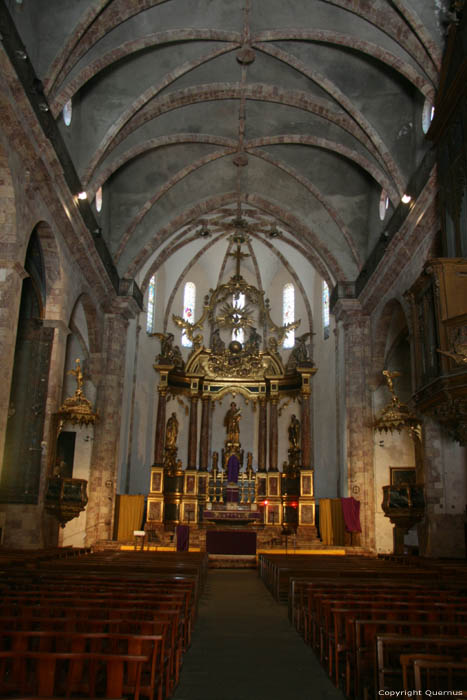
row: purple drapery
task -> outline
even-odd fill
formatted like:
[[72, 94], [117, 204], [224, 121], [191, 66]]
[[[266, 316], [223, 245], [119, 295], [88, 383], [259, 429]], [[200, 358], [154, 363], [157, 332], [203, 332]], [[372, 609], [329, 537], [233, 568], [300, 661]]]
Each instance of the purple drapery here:
[[360, 502], [352, 497], [347, 498], [341, 498], [342, 508], [344, 519], [345, 527], [348, 532], [361, 532], [361, 528], [359, 515], [360, 509]]
[[238, 479], [239, 469], [240, 466], [238, 458], [232, 454], [228, 461], [227, 468], [227, 477], [229, 482], [233, 483], [237, 483]]
[[189, 551], [189, 526], [185, 525], [178, 525], [176, 530], [177, 544], [177, 551]]

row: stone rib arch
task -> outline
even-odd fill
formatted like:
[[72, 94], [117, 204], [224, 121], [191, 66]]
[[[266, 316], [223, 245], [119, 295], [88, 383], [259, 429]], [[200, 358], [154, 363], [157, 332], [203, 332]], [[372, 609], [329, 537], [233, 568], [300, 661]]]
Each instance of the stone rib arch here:
[[387, 354], [388, 354], [387, 347], [388, 335], [395, 318], [399, 318], [404, 322], [406, 327], [409, 328], [408, 320], [402, 304], [399, 299], [393, 298], [386, 303], [374, 325], [373, 332], [373, 341], [371, 365], [371, 370], [370, 374], [372, 387], [376, 388], [385, 382], [382, 372], [386, 368]]
[[310, 229], [297, 219], [293, 214], [257, 195], [252, 194], [248, 195], [243, 193], [239, 196], [235, 191], [205, 200], [189, 210], [174, 218], [171, 223], [162, 228], [140, 251], [130, 263], [125, 272], [129, 276], [135, 276], [139, 270], [163, 242], [194, 219], [198, 219], [204, 215], [226, 204], [241, 202], [248, 204], [268, 213], [283, 224], [285, 228], [293, 231], [309, 244], [305, 256], [324, 279], [331, 281], [333, 287], [336, 281], [346, 281], [346, 276], [335, 258], [316, 237]]
[[100, 353], [102, 350], [102, 328], [96, 306], [88, 292], [82, 291], [76, 298], [69, 316], [69, 323], [71, 323], [78, 304], [81, 304], [83, 308], [86, 321], [89, 343], [88, 350], [90, 354]]

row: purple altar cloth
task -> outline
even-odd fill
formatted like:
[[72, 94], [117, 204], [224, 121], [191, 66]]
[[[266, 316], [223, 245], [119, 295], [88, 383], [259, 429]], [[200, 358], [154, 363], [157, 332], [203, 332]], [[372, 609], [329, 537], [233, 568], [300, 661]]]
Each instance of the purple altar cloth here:
[[230, 530], [228, 531], [208, 531], [206, 533], [206, 549], [208, 553], [215, 554], [243, 554], [252, 555], [256, 554], [256, 532], [251, 532]]
[[177, 546], [177, 551], [189, 551], [189, 526], [185, 525], [178, 525], [176, 530]]
[[240, 465], [238, 459], [235, 455], [231, 455], [228, 461], [227, 468], [227, 477], [228, 481], [233, 483], [237, 483], [238, 479]]
[[359, 515], [360, 509], [360, 502], [352, 497], [347, 498], [341, 498], [342, 508], [344, 519], [345, 527], [348, 532], [362, 532], [361, 528]]

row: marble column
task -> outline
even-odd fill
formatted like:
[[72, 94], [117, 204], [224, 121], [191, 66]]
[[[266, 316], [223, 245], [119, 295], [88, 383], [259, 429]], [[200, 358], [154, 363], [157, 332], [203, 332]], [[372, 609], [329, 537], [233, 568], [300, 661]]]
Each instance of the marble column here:
[[116, 312], [105, 313], [102, 360], [101, 365], [101, 379], [98, 387], [96, 406], [99, 419], [95, 426], [88, 492], [86, 545], [90, 545], [99, 540], [107, 540], [112, 538], [114, 509], [119, 461], [119, 452], [121, 433], [121, 412], [125, 363], [126, 338], [128, 322], [122, 313]]
[[363, 312], [359, 301], [355, 299], [339, 299], [334, 309], [337, 324], [339, 353], [341, 373], [338, 384], [342, 387], [342, 408], [340, 432], [342, 445], [340, 456], [343, 465], [346, 469], [346, 482], [342, 480], [342, 492], [338, 496], [352, 496], [360, 502], [360, 517], [362, 530], [361, 545], [371, 550], [375, 550], [375, 515], [374, 462], [373, 453], [374, 449], [373, 416], [369, 376], [371, 369], [371, 333], [369, 316]]
[[269, 471], [277, 471], [278, 461], [278, 399], [273, 397], [270, 401], [270, 420], [269, 443]]
[[259, 415], [258, 438], [258, 471], [266, 471], [267, 441], [267, 407], [266, 398], [260, 398], [259, 403]]
[[168, 387], [159, 385], [158, 390], [158, 401], [156, 421], [155, 439], [154, 448], [154, 466], [162, 467], [164, 462], [165, 431], [166, 421], [167, 388]]
[[187, 457], [189, 469], [196, 469], [197, 440], [198, 410], [198, 396], [191, 396], [189, 427], [188, 444], [188, 455]]
[[202, 404], [201, 427], [200, 439], [199, 462], [200, 470], [206, 471], [208, 469], [209, 457], [209, 445], [210, 425], [211, 405], [211, 401], [210, 397], [202, 397]]
[[303, 469], [309, 469], [313, 468], [312, 459], [311, 428], [310, 393], [302, 391], [301, 400], [301, 465]]

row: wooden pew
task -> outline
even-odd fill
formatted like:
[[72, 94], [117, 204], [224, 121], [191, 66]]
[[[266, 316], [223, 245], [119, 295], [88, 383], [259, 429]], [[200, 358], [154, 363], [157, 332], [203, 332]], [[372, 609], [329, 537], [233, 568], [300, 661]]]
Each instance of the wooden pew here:
[[[80, 684], [79, 691], [81, 695], [91, 698], [103, 697], [108, 698], [123, 698], [126, 687], [131, 689], [134, 700], [139, 700], [140, 695], [141, 675], [143, 664], [147, 662], [147, 657], [143, 655], [67, 652], [21, 651], [0, 651], [0, 693], [5, 694], [9, 693], [50, 698], [68, 696], [72, 686], [70, 674], [74, 672], [75, 665], [79, 664], [83, 671], [85, 682]], [[102, 674], [106, 683], [99, 683], [99, 678]], [[127, 682], [131, 672], [132, 683]]]
[[461, 638], [443, 635], [433, 636], [412, 636], [393, 634], [381, 634], [376, 637], [377, 674], [375, 686], [381, 689], [404, 690], [414, 689], [414, 681], [413, 674], [409, 681], [407, 673], [408, 665], [402, 664], [401, 655], [411, 655], [415, 658], [423, 654], [431, 653], [439, 655], [443, 653], [457, 657], [467, 656], [467, 638]]

